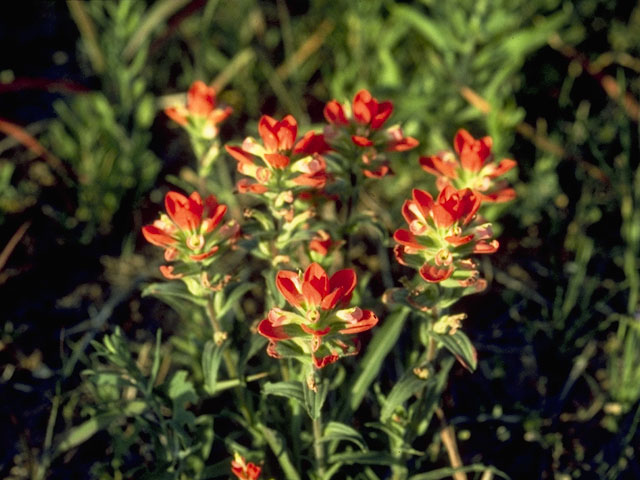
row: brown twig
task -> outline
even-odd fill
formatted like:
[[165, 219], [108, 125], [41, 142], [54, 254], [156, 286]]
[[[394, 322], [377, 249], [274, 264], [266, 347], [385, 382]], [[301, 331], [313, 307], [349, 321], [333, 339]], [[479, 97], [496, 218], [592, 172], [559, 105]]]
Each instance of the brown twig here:
[[19, 227], [9, 240], [5, 246], [0, 254], [0, 271], [3, 269], [13, 251], [27, 231], [31, 223], [30, 221], [26, 221]]
[[311, 55], [322, 46], [326, 37], [330, 34], [334, 27], [333, 23], [328, 20], [324, 20], [312, 34], [307, 39], [284, 63], [277, 67], [276, 73], [280, 79], [285, 79]]
[[[445, 418], [444, 413], [441, 408], [437, 408], [435, 412], [439, 419], [442, 427], [440, 433], [443, 444], [447, 452], [451, 466], [455, 469], [463, 468], [463, 464], [459, 452], [455, 436], [455, 432], [452, 426], [448, 425]], [[457, 471], [452, 475], [455, 480], [468, 480], [465, 472]]]
[[23, 128], [5, 119], [0, 118], [0, 132], [13, 138], [39, 157], [43, 158], [53, 170], [57, 172], [63, 179], [68, 180], [69, 176], [67, 171], [62, 161], [43, 146], [30, 134]]
[[0, 93], [5, 93], [26, 90], [43, 90], [67, 93], [85, 93], [90, 91], [89, 88], [81, 84], [67, 80], [61, 79], [34, 78], [32, 77], [19, 77], [8, 83], [0, 83]]

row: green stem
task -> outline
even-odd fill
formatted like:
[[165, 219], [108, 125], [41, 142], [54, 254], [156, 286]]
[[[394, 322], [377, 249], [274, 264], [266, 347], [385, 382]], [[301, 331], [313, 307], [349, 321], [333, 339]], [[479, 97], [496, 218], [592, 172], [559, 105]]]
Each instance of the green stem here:
[[[207, 313], [214, 332], [214, 341], [218, 344], [218, 338], [225, 336], [227, 334], [223, 330], [217, 318], [213, 302], [213, 295], [210, 295], [206, 306]], [[238, 372], [233, 358], [229, 350], [225, 349], [223, 352], [223, 359], [230, 379], [234, 379], [238, 378]]]
[[324, 445], [322, 441], [322, 418], [321, 413], [317, 418], [313, 420], [314, 451], [316, 462], [316, 470], [319, 478], [323, 478], [325, 474], [326, 469], [326, 465], [325, 452]]

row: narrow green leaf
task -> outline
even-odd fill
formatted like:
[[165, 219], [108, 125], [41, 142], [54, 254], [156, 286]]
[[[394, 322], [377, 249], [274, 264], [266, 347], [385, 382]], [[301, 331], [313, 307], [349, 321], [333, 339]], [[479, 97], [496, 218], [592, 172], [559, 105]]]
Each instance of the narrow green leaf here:
[[457, 468], [446, 467], [437, 469], [433, 471], [411, 476], [408, 480], [437, 480], [445, 478], [453, 477], [455, 473], [462, 472], [484, 472], [488, 471], [506, 480], [510, 480], [510, 476], [494, 467], [480, 464], [475, 464], [473, 465], [465, 466]]
[[285, 444], [285, 442], [281, 434], [276, 431], [269, 428], [262, 424], [258, 424], [257, 426], [261, 431], [264, 437], [277, 459], [284, 473], [287, 480], [300, 480], [300, 476], [297, 471], [292, 462]]
[[340, 422], [332, 421], [326, 425], [322, 439], [323, 442], [345, 440], [353, 443], [359, 447], [363, 452], [368, 450], [365, 440], [360, 433], [352, 427]]
[[136, 32], [130, 39], [123, 51], [122, 56], [127, 61], [131, 59], [135, 53], [139, 50], [150, 35], [158, 26], [163, 24], [169, 17], [189, 3], [189, 0], [162, 0], [153, 4], [151, 8], [147, 11]]
[[161, 340], [162, 330], [158, 329], [156, 333], [156, 343], [154, 351], [154, 357], [149, 379], [147, 385], [147, 393], [151, 392], [156, 381], [161, 361], [160, 360], [161, 355], [160, 354]]
[[329, 464], [339, 463], [369, 465], [387, 465], [385, 466], [400, 465], [404, 464], [400, 460], [393, 457], [386, 452], [376, 451], [367, 451], [363, 452], [345, 452], [332, 455], [329, 458]]
[[54, 453], [54, 457], [82, 444], [94, 435], [99, 431], [106, 428], [118, 419], [128, 416], [141, 415], [147, 408], [145, 401], [133, 401], [126, 405], [122, 412], [101, 414], [96, 416], [65, 432], [57, 446]]
[[254, 287], [255, 283], [245, 282], [236, 287], [230, 292], [220, 310], [216, 312], [219, 318], [220, 317], [224, 316], [233, 306], [238, 304], [243, 295], [244, 295]]
[[296, 381], [283, 381], [281, 382], [267, 382], [263, 387], [263, 393], [267, 395], [272, 395], [281, 396], [287, 398], [293, 398], [299, 401], [303, 405], [305, 405], [305, 397], [303, 391], [303, 387], [301, 383]]
[[370, 386], [375, 379], [385, 358], [395, 345], [403, 329], [409, 310], [405, 308], [396, 311], [389, 315], [381, 326], [377, 328], [369, 345], [366, 353], [360, 362], [360, 370], [351, 390], [349, 397], [348, 412], [343, 412], [343, 415], [353, 412], [359, 407]]
[[228, 480], [229, 476], [230, 463], [229, 459], [225, 459], [216, 463], [212, 465], [206, 466], [200, 473], [200, 478], [210, 480], [208, 479], [220, 478], [222, 477]]
[[454, 355], [463, 366], [473, 373], [477, 366], [477, 353], [470, 340], [461, 330], [457, 330], [455, 334], [438, 334], [430, 331], [428, 334], [437, 340]]
[[407, 5], [397, 5], [392, 10], [394, 16], [415, 28], [419, 34], [441, 52], [458, 51], [461, 49], [461, 44], [446, 28], [442, 28], [442, 24], [434, 21], [414, 8]]
[[202, 365], [205, 385], [205, 389], [210, 395], [214, 395], [217, 390], [217, 382], [218, 374], [222, 359], [222, 355], [225, 345], [219, 346], [215, 344], [211, 339], [205, 345], [202, 356]]
[[323, 404], [325, 402], [328, 391], [328, 381], [326, 380], [317, 385], [317, 392], [315, 392], [309, 388], [306, 384], [303, 386], [304, 402], [305, 407], [311, 419], [315, 420], [320, 417]]
[[416, 432], [418, 436], [424, 435], [430, 423], [436, 408], [439, 402], [447, 381], [449, 372], [455, 361], [453, 358], [448, 356], [441, 361], [440, 366], [440, 370], [435, 377], [435, 381], [429, 385], [423, 399], [418, 403], [416, 411], [412, 415], [410, 430]]
[[154, 283], [147, 286], [142, 290], [142, 297], [152, 295], [157, 297], [164, 301], [168, 298], [176, 298], [198, 304], [196, 305], [205, 306], [206, 304], [206, 299], [196, 297], [188, 292], [185, 288], [184, 284], [180, 282], [166, 282], [162, 283]]
[[418, 377], [411, 371], [409, 371], [395, 384], [382, 407], [380, 415], [381, 422], [387, 422], [397, 407], [401, 405], [418, 391], [426, 386], [427, 381]]

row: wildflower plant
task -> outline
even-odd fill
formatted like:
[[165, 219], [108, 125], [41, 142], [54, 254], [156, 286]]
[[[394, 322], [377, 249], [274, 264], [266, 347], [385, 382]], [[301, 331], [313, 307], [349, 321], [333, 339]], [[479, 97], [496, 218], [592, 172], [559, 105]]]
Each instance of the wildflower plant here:
[[233, 221], [220, 225], [227, 210], [226, 205], [219, 204], [214, 195], [210, 195], [203, 200], [198, 192], [194, 192], [188, 197], [178, 192], [171, 191], [166, 194], [165, 199], [166, 214], [161, 214], [159, 219], [152, 224], [143, 227], [142, 233], [146, 240], [154, 245], [164, 248], [164, 259], [173, 264], [161, 265], [160, 272], [168, 279], [177, 279], [192, 275], [201, 275], [205, 286], [210, 286], [208, 272], [212, 272], [215, 277], [220, 277], [211, 267], [220, 256], [233, 245], [234, 237], [238, 232], [238, 224]]
[[[257, 123], [258, 139], [248, 136], [240, 144], [226, 143], [224, 149], [237, 165], [237, 182], [226, 189], [210, 168], [199, 168], [197, 185], [217, 191], [167, 192], [160, 217], [141, 229], [146, 241], [163, 249], [164, 264], [159, 268], [166, 282], [149, 285], [144, 293], [157, 295], [172, 306], [187, 299], [188, 307], [179, 310], [186, 321], [206, 317], [210, 323], [188, 326], [191, 344], [182, 347], [199, 360], [200, 391], [216, 400], [222, 396], [231, 401], [219, 415], [233, 419], [243, 433], [227, 440], [226, 450], [236, 456], [223, 467], [237, 478], [255, 480], [262, 474], [295, 480], [304, 475], [318, 479], [339, 478], [347, 463], [358, 465], [371, 455], [396, 478], [408, 478], [411, 443], [425, 433], [434, 407], [423, 402], [427, 391], [435, 400], [441, 393], [454, 357], [472, 371], [477, 357], [462, 323], [466, 314], [451, 314], [447, 309], [461, 298], [487, 287], [474, 257], [499, 250], [491, 225], [481, 217], [483, 202], [504, 201], [513, 194], [491, 181], [513, 166], [510, 161], [493, 164], [488, 136], [478, 141], [462, 130], [454, 143], [461, 162], [453, 164], [441, 155], [415, 161], [437, 177], [438, 194], [415, 187], [396, 216], [404, 219], [392, 235], [376, 214], [383, 206], [364, 211], [358, 194], [371, 179], [384, 183], [391, 175], [389, 154], [404, 155], [419, 145], [397, 125], [387, 126], [394, 107], [390, 101], [379, 101], [366, 90], [360, 90], [349, 107], [333, 100], [324, 107], [325, 129], [301, 132], [292, 114], [278, 119], [264, 114]], [[411, 320], [418, 335], [408, 339], [412, 354], [397, 360], [405, 371], [385, 394], [378, 383], [379, 426], [386, 434], [386, 441], [370, 439], [380, 451], [370, 451], [364, 434], [354, 429], [349, 419], [363, 402], [384, 360]], [[168, 108], [165, 113], [187, 129], [195, 149], [207, 142], [213, 161], [221, 163], [218, 126], [231, 112], [217, 107], [213, 89], [198, 81], [190, 87], [186, 105]], [[392, 278], [385, 294], [376, 299], [369, 272], [351, 263], [354, 231], [367, 223], [386, 236], [400, 265], [416, 271], [413, 277]], [[335, 450], [345, 440], [359, 446], [361, 451]], [[248, 291], [256, 297], [251, 314], [244, 312]], [[380, 242], [380, 238], [363, 231], [367, 242]], [[219, 197], [243, 208], [234, 212]], [[247, 462], [244, 457], [265, 459], [259, 463]], [[454, 356], [438, 355], [447, 350]]]
[[266, 352], [274, 358], [293, 357], [305, 363], [311, 362], [317, 368], [322, 368], [338, 360], [341, 356], [354, 355], [360, 351], [360, 344], [355, 334], [371, 329], [377, 324], [379, 318], [371, 311], [357, 307], [343, 308], [348, 305], [357, 281], [356, 272], [352, 269], [341, 270], [329, 277], [319, 264], [313, 262], [302, 275], [289, 271], [279, 271], [276, 276], [276, 286], [296, 313], [278, 308], [272, 308], [258, 326], [258, 332], [270, 341]]
[[220, 146], [218, 138], [219, 125], [226, 120], [232, 112], [231, 107], [219, 107], [217, 103], [216, 90], [200, 80], [195, 80], [187, 92], [186, 104], [180, 103], [166, 107], [164, 111], [167, 116], [186, 130], [190, 138], [191, 144], [198, 161], [199, 176], [205, 178], [209, 176], [214, 163], [220, 152]]
[[420, 164], [425, 171], [436, 176], [438, 188], [442, 190], [446, 185], [452, 185], [458, 189], [470, 188], [482, 201], [491, 202], [505, 202], [515, 198], [515, 190], [507, 186], [506, 181], [497, 179], [516, 166], [516, 162], [511, 159], [503, 159], [499, 162], [495, 162], [491, 149], [493, 143], [491, 137], [476, 139], [466, 130], [462, 129], [455, 134], [454, 145], [455, 154], [451, 152], [444, 152], [434, 155], [420, 157]]

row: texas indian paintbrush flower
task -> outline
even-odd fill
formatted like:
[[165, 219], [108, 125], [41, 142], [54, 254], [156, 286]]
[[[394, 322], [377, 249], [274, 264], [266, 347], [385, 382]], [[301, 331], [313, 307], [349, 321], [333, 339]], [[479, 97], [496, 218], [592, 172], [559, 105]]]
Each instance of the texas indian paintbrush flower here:
[[509, 159], [503, 159], [499, 163], [495, 162], [491, 151], [492, 139], [487, 136], [476, 140], [467, 130], [461, 129], [456, 134], [454, 141], [454, 149], [458, 156], [450, 152], [444, 152], [437, 155], [420, 157], [420, 164], [424, 170], [437, 177], [437, 186], [441, 191], [446, 185], [451, 185], [458, 189], [469, 188], [483, 201], [494, 202], [507, 202], [515, 197], [514, 189], [508, 187], [505, 181], [496, 181], [496, 178], [501, 176], [516, 166], [516, 161]]
[[295, 311], [289, 311], [278, 308], [271, 309], [267, 317], [259, 323], [258, 332], [270, 341], [266, 352], [275, 358], [288, 357], [295, 357], [306, 363], [310, 360], [316, 368], [321, 368], [336, 361], [342, 356], [358, 354], [360, 344], [354, 334], [368, 330], [378, 323], [378, 319], [373, 312], [356, 307], [346, 308], [357, 283], [356, 272], [352, 269], [341, 270], [329, 277], [323, 268], [317, 263], [312, 263], [302, 275], [292, 271], [280, 270], [276, 276], [276, 287]]
[[264, 114], [258, 124], [258, 131], [262, 140], [262, 145], [251, 137], [247, 137], [243, 142], [241, 147], [225, 145], [227, 152], [238, 161], [237, 171], [253, 180], [243, 179], [238, 182], [238, 191], [261, 194], [268, 192], [279, 193], [285, 189], [301, 189], [298, 187], [323, 188], [327, 180], [326, 164], [321, 154], [327, 151], [328, 147], [321, 134], [309, 132], [296, 142], [298, 130], [297, 121], [289, 114], [279, 121]]
[[199, 193], [194, 191], [189, 197], [174, 191], [169, 191], [165, 197], [165, 205], [167, 214], [162, 214], [153, 224], [144, 226], [141, 231], [146, 240], [165, 249], [164, 256], [166, 261], [180, 261], [181, 265], [174, 272], [174, 266], [164, 266], [160, 267], [162, 274], [168, 278], [178, 278], [182, 276], [181, 267], [196, 263], [210, 264], [214, 256], [230, 237], [234, 236], [238, 230], [238, 225], [233, 221], [217, 229], [227, 210], [226, 205], [219, 204], [214, 196], [210, 195], [203, 201]]
[[329, 124], [325, 129], [325, 137], [332, 148], [347, 157], [351, 156], [355, 147], [363, 163], [363, 174], [368, 177], [381, 177], [389, 173], [388, 160], [382, 152], [398, 152], [405, 151], [415, 148], [419, 142], [413, 137], [404, 137], [401, 127], [397, 125], [383, 129], [384, 125], [393, 112], [393, 104], [389, 101], [380, 102], [366, 90], [360, 90], [354, 97], [351, 107], [341, 104], [335, 100], [329, 101], [324, 108], [324, 117]]
[[169, 107], [165, 109], [165, 113], [173, 120], [188, 130], [195, 136], [210, 140], [216, 137], [218, 133], [218, 124], [222, 123], [233, 111], [230, 107], [222, 108], [216, 108], [216, 93], [214, 88], [207, 86], [203, 81], [195, 81], [191, 86], [187, 94], [187, 101], [186, 105], [178, 105]]
[[231, 463], [231, 470], [234, 475], [240, 480], [257, 480], [260, 476], [262, 468], [250, 462], [246, 462], [246, 460], [239, 454], [235, 452], [234, 458]]
[[435, 202], [429, 193], [418, 189], [413, 189], [413, 198], [404, 202], [402, 213], [410, 229], [398, 229], [394, 234], [394, 239], [398, 244], [394, 250], [398, 261], [402, 264], [411, 266], [417, 269], [424, 280], [435, 283], [442, 282], [450, 278], [457, 281], [460, 286], [468, 286], [476, 280], [478, 275], [473, 261], [468, 258], [471, 254], [494, 253], [498, 247], [498, 242], [492, 239], [493, 234], [490, 223], [478, 224], [475, 220], [481, 202], [478, 196], [470, 189], [457, 190], [451, 186], [446, 186], [440, 193]]

